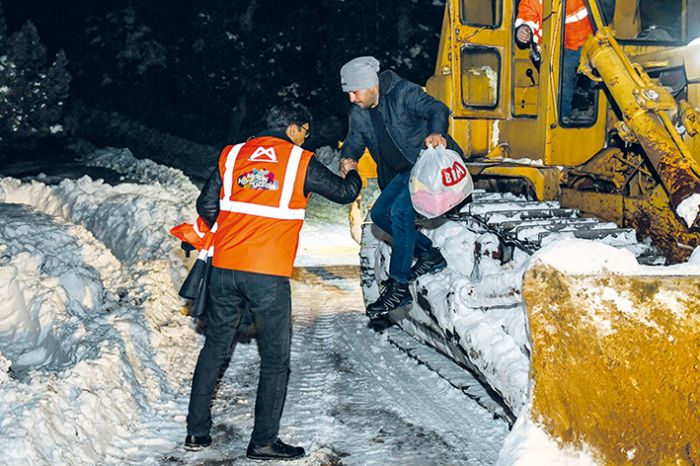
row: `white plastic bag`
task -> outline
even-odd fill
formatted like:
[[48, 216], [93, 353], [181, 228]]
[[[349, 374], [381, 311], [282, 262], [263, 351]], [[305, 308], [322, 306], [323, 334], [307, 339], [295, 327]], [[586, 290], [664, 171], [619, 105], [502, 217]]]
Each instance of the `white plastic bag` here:
[[461, 157], [455, 152], [441, 146], [436, 148], [429, 148], [421, 152], [420, 157], [412, 169], [409, 184], [411, 198], [415, 211], [428, 218], [433, 218], [443, 214], [461, 202], [469, 196], [474, 188], [472, 179]]

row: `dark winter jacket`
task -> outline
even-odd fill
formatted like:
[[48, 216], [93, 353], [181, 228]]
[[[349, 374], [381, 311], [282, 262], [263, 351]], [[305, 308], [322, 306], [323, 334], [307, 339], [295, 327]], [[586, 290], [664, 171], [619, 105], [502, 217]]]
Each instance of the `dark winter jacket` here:
[[[362, 186], [361, 179], [356, 171], [350, 171], [344, 179], [334, 174], [314, 156], [310, 161], [307, 169], [304, 187], [305, 196], [312, 192], [322, 195], [333, 202], [343, 204], [349, 203], [357, 198]], [[197, 213], [211, 227], [217, 219], [219, 211], [219, 198], [222, 185], [221, 177], [217, 166], [205, 184], [197, 200]], [[291, 142], [284, 133], [266, 131], [257, 136], [273, 136]]]
[[[400, 77], [391, 70], [386, 70], [379, 75], [379, 90], [380, 94], [378, 108], [386, 124], [389, 135], [403, 156], [413, 165], [416, 161], [421, 150], [425, 148], [424, 141], [429, 134], [441, 134], [448, 140], [448, 148], [457, 152], [463, 157], [463, 151], [448, 133], [449, 111], [448, 107], [428, 94], [419, 86]], [[386, 186], [395, 173], [383, 164], [369, 110], [354, 106], [350, 112], [349, 131], [342, 148], [342, 157], [358, 160], [367, 148], [377, 164], [378, 170], [378, 180], [380, 188]]]

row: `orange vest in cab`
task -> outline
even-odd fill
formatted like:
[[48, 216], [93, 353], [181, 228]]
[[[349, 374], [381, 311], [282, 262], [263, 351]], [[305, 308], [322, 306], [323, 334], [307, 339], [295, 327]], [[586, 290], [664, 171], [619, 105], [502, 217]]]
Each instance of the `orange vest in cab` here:
[[279, 138], [265, 136], [252, 139], [245, 143], [226, 147], [221, 154], [218, 166], [222, 181], [220, 196], [220, 211], [217, 220], [218, 227], [213, 240], [213, 255], [212, 264], [216, 267], [272, 275], [291, 276], [308, 197], [304, 195], [304, 185], [308, 164], [314, 154]]
[[[564, 46], [568, 49], [577, 50], [583, 46], [589, 34], [594, 34], [586, 5], [583, 0], [569, 0], [566, 2]], [[521, 0], [518, 5], [517, 17], [514, 26], [516, 28], [523, 24], [528, 25], [533, 33], [533, 40], [536, 45], [540, 47], [542, 40], [542, 0]]]

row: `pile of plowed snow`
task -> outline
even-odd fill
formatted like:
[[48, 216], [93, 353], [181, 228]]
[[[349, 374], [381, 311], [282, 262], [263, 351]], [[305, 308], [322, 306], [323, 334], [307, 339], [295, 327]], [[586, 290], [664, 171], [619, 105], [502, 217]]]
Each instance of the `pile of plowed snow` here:
[[[185, 400], [174, 395], [189, 384], [195, 358], [181, 356], [196, 354], [200, 344], [189, 320], [176, 318], [182, 305], [176, 290], [186, 271], [177, 253], [178, 243], [166, 233], [176, 220], [191, 218], [197, 190], [182, 173], [145, 161], [136, 161], [127, 151], [105, 151], [97, 155], [113, 164], [121, 163], [130, 167], [127, 174], [134, 182], [113, 186], [86, 177], [50, 186], [36, 181], [24, 183], [12, 178], [0, 179], [0, 314], [0, 414], [1, 422], [0, 449], [6, 462], [17, 464], [94, 464], [107, 460], [118, 462], [127, 455], [131, 461], [154, 456], [152, 452], [173, 447], [183, 428], [182, 416], [172, 414], [186, 412]], [[155, 439], [143, 440], [147, 445], [133, 444], [139, 429], [149, 430], [161, 431]]]
[[[178, 446], [183, 436], [191, 376], [202, 341], [191, 320], [180, 315], [183, 302], [176, 293], [186, 273], [178, 241], [167, 233], [174, 224], [195, 219], [195, 201], [199, 191], [182, 172], [149, 161], [135, 159], [128, 150], [108, 149], [97, 151], [85, 160], [86, 165], [105, 167], [120, 173], [123, 183], [115, 186], [85, 177], [49, 185], [37, 180], [24, 182], [11, 178], [0, 179], [0, 387], [0, 447], [4, 464], [88, 464], [150, 461]], [[334, 239], [328, 245], [337, 249], [333, 260], [356, 264], [358, 247], [347, 233], [346, 241]], [[319, 202], [311, 207], [312, 217], [331, 218], [347, 214], [329, 211], [338, 207]], [[306, 235], [303, 244], [320, 244], [329, 232], [317, 223]]]

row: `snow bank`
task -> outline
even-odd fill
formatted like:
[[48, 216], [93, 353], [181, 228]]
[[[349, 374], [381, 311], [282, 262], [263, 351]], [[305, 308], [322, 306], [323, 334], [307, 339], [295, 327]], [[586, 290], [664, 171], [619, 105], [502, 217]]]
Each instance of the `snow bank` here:
[[180, 317], [181, 301], [176, 291], [186, 270], [177, 254], [178, 243], [166, 231], [177, 222], [192, 218], [194, 198], [198, 190], [179, 172], [134, 159], [125, 151], [108, 151], [93, 159], [94, 163], [109, 163], [137, 182], [111, 186], [85, 177], [50, 186], [37, 182], [24, 183], [8, 177], [0, 180], [0, 297], [0, 456], [2, 464], [84, 464], [136, 462], [153, 458], [181, 441], [187, 400], [185, 396], [195, 361], [193, 357], [200, 345], [189, 318]]
[[607, 272], [624, 275], [700, 275], [700, 248], [696, 249], [687, 262], [668, 266], [653, 266], [640, 264], [632, 251], [616, 248], [602, 242], [579, 239], [565, 239], [548, 244], [532, 256], [532, 261], [538, 261], [569, 274], [595, 274]]
[[[201, 343], [190, 319], [181, 315], [182, 301], [176, 294], [186, 272], [177, 240], [167, 232], [174, 224], [195, 219], [195, 200], [200, 191], [178, 170], [167, 168], [148, 160], [136, 160], [128, 150], [106, 149], [91, 154], [84, 162], [90, 166], [107, 167], [120, 173], [123, 183], [115, 186], [85, 177], [55, 185], [0, 178], [0, 385], [0, 464], [115, 464], [158, 463], [163, 453], [179, 447], [183, 437], [192, 372]], [[343, 263], [357, 263], [357, 247], [347, 230], [341, 235], [336, 224], [330, 235], [327, 227], [337, 219], [347, 219], [347, 209], [317, 198], [310, 206], [309, 218], [320, 219], [303, 231], [299, 257], [302, 264]], [[331, 254], [318, 253], [318, 244], [326, 244]], [[317, 254], [305, 255], [305, 245]]]
[[563, 449], [527, 416], [520, 416], [506, 439], [498, 458], [497, 466], [540, 466], [544, 465], [579, 466], [597, 466], [590, 452], [570, 449]]
[[129, 183], [112, 186], [100, 180], [95, 181], [86, 176], [76, 180], [66, 179], [56, 186], [49, 186], [35, 181], [23, 184], [18, 180], [10, 178], [0, 179], [0, 202], [29, 204], [48, 214], [62, 217], [74, 223], [83, 225], [108, 247], [119, 260], [129, 262], [167, 258], [177, 242], [167, 233], [170, 228], [180, 222], [193, 219], [195, 215], [194, 202], [199, 190], [178, 170], [161, 167], [149, 160], [137, 160], [126, 150], [102, 150], [87, 158], [87, 164], [94, 166], [102, 166], [123, 172], [130, 179], [143, 184]]

